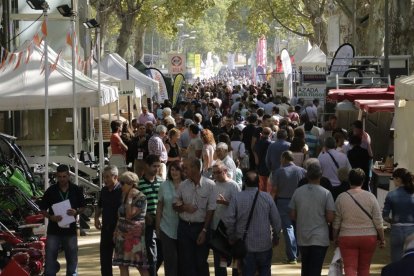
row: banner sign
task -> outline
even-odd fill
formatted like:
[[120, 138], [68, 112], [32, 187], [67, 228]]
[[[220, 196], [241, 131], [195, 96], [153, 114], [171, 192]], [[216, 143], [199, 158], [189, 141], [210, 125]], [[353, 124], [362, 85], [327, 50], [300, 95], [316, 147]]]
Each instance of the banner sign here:
[[267, 44], [266, 37], [263, 35], [262, 35], [258, 42], [256, 52], [256, 62], [257, 66], [261, 65], [260, 66], [265, 68], [267, 63]]
[[201, 56], [200, 54], [196, 54], [194, 55], [195, 71], [195, 77], [197, 78], [201, 77]]
[[173, 87], [173, 106], [175, 106], [177, 102], [179, 93], [180, 93], [184, 80], [184, 76], [185, 75], [179, 74], [175, 77]]
[[168, 100], [168, 93], [166, 85], [163, 77], [161, 72], [156, 69], [150, 69], [151, 75], [154, 80], [158, 81], [159, 85], [159, 94], [157, 95], [157, 99], [158, 103], [164, 103], [164, 100]]
[[180, 54], [177, 53], [173, 54], [169, 54], [168, 57], [168, 70], [169, 74], [175, 74], [185, 73], [186, 67], [186, 63], [185, 56], [184, 54]]
[[195, 54], [193, 53], [187, 53], [186, 67], [189, 68], [195, 68]]
[[121, 80], [119, 83], [119, 95], [124, 96], [129, 96], [134, 94], [135, 88], [135, 81], [133, 80]]
[[345, 43], [338, 48], [336, 52], [329, 68], [329, 72], [332, 77], [337, 74], [342, 77], [344, 73], [348, 70], [350, 65], [352, 64], [355, 53], [354, 49], [352, 45], [348, 43]]
[[308, 86], [298, 86], [297, 89], [297, 97], [299, 98], [308, 99], [312, 99], [312, 100], [316, 98], [320, 99], [320, 100], [325, 98], [326, 92], [326, 86], [322, 86], [310, 85]]

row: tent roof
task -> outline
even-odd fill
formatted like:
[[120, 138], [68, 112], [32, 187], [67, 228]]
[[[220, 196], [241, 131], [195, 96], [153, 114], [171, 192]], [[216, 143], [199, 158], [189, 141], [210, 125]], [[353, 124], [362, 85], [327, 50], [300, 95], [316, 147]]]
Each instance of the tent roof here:
[[396, 96], [397, 97], [401, 99], [412, 100], [414, 100], [414, 75], [413, 75], [405, 77], [399, 78], [396, 81], [396, 86], [395, 90]]
[[[42, 57], [43, 53], [42, 49], [36, 46], [31, 46], [32, 54], [27, 64], [23, 59], [18, 68], [14, 69], [15, 65], [10, 64], [5, 70], [0, 73], [0, 110], [14, 110], [45, 109], [45, 78], [42, 72]], [[72, 76], [71, 67], [67, 67], [63, 61], [59, 61], [54, 71], [50, 73], [48, 88], [48, 107], [52, 109], [63, 108], [71, 108], [73, 105]], [[90, 107], [103, 106], [111, 102], [116, 101], [118, 97], [118, 93], [117, 89], [110, 86], [101, 85], [101, 91], [98, 91], [98, 83], [76, 70], [76, 98], [78, 107]], [[48, 55], [49, 64], [53, 64], [56, 60], [57, 55], [53, 50], [49, 48]]]
[[307, 54], [298, 64], [303, 66], [306, 65], [325, 64], [326, 67], [326, 56], [322, 50], [317, 46], [316, 45], [312, 47]]
[[394, 104], [394, 100], [355, 100], [355, 105], [360, 109], [364, 111], [369, 113], [380, 112], [394, 112], [395, 105]]
[[294, 55], [294, 57], [295, 61], [299, 61], [299, 62], [303, 60], [311, 49], [312, 47], [308, 40], [307, 41], [297, 47], [297, 49]]
[[390, 87], [388, 88], [377, 88], [355, 89], [333, 89], [328, 92], [328, 99], [336, 101], [342, 101], [346, 99], [352, 102], [358, 99], [362, 99], [366, 100], [370, 99], [375, 100], [394, 100], [394, 90]]
[[[159, 82], [148, 77], [139, 71], [130, 64], [128, 64], [129, 72], [129, 78], [135, 80], [135, 85], [139, 90], [145, 92], [146, 97], [151, 97], [159, 93]], [[122, 79], [126, 79], [126, 66], [127, 62], [121, 57], [117, 53], [113, 53], [107, 55], [101, 62], [100, 66], [102, 71], [108, 74], [116, 77]], [[140, 94], [136, 96], [141, 96]]]

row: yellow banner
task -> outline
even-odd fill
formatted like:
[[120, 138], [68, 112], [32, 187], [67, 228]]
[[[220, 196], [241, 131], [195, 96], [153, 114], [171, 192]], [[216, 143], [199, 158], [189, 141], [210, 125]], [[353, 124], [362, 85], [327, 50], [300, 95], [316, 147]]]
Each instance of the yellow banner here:
[[195, 78], [199, 78], [201, 75], [201, 55], [199, 54], [195, 54], [194, 57], [195, 73]]
[[179, 93], [180, 93], [181, 88], [184, 80], [184, 76], [181, 74], [177, 74], [174, 80], [173, 89], [173, 106], [175, 106], [177, 102]]

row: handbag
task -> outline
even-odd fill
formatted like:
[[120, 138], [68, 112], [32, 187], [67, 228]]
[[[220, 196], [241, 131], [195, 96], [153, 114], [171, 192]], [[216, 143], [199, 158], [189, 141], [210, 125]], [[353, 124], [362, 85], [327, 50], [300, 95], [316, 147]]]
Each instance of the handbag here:
[[238, 148], [238, 158], [240, 162], [240, 168], [243, 169], [248, 169], [250, 167], [250, 163], [249, 156], [246, 151], [245, 154], [245, 155], [242, 159], [240, 156], [240, 150], [241, 144], [244, 142], [240, 142]]
[[340, 252], [339, 248], [336, 248], [334, 252], [334, 255], [332, 260], [329, 266], [328, 276], [343, 276], [343, 263]]
[[380, 237], [377, 230], [375, 225], [373, 221], [373, 218], [362, 206], [349, 192], [346, 192], [353, 200], [359, 207], [370, 219], [372, 221], [374, 225], [374, 227], [377, 232], [377, 240], [380, 240]]
[[231, 249], [232, 255], [235, 259], [242, 259], [246, 256], [247, 252], [247, 250], [245, 242], [249, 227], [253, 213], [256, 203], [258, 196], [260, 191], [258, 190], [255, 195], [249, 214], [248, 218], [242, 239], [239, 239], [233, 244]]

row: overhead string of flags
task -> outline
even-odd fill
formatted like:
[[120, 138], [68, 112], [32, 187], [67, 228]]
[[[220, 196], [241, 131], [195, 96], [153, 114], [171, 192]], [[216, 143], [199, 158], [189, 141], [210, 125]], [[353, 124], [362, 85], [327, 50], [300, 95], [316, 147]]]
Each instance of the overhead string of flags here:
[[[36, 32], [31, 40], [26, 42], [21, 48], [21, 49], [10, 52], [10, 51], [2, 46], [0, 46], [0, 72], [4, 72], [7, 69], [12, 69], [13, 71], [20, 67], [23, 63], [26, 64], [30, 61], [30, 58], [33, 51], [34, 46], [40, 47], [45, 37], [47, 37], [47, 26], [46, 21], [43, 21], [40, 27]], [[65, 46], [57, 52], [56, 58], [52, 64], [49, 64], [50, 72], [51, 73], [56, 69], [57, 65], [62, 54], [66, 49], [66, 47], [73, 47], [74, 44], [75, 46], [76, 59], [75, 57], [76, 64], [75, 65], [78, 70], [83, 72], [88, 64], [91, 64], [94, 53], [97, 46], [95, 41], [90, 54], [87, 58], [83, 58], [80, 54], [78, 41], [75, 30], [70, 27], [66, 34], [66, 46]], [[45, 69], [45, 64], [43, 58], [45, 53], [43, 53], [41, 61], [41, 74], [43, 74]]]

